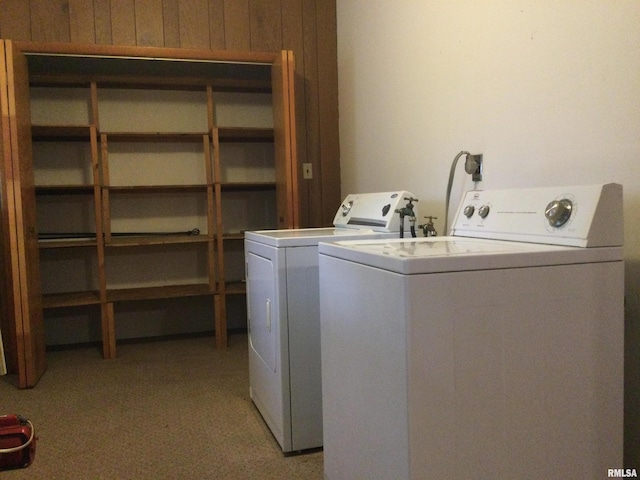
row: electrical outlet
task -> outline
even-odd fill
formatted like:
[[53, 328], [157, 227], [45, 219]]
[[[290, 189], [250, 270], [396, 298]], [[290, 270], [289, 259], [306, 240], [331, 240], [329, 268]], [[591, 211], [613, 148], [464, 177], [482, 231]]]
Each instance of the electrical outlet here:
[[313, 178], [313, 174], [312, 163], [304, 163], [302, 164], [303, 170], [303, 179], [308, 180], [312, 179]]
[[483, 154], [477, 154], [471, 155], [467, 155], [466, 160], [465, 169], [468, 174], [472, 175], [472, 180], [475, 182], [482, 181], [483, 159]]

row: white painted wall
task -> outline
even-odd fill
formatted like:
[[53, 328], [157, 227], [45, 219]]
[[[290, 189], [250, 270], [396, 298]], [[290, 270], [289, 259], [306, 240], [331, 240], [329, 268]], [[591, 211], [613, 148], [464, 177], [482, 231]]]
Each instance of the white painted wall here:
[[[417, 194], [421, 215], [437, 215], [436, 227], [441, 234], [447, 181], [452, 160], [461, 149], [484, 154], [484, 180], [477, 186], [482, 189], [619, 182], [624, 185], [627, 337], [626, 356], [625, 451], [627, 467], [640, 467], [640, 290], [640, 148], [640, 0], [337, 0], [339, 94], [342, 194], [403, 189]], [[463, 191], [474, 188], [460, 161], [451, 200], [451, 218]]]

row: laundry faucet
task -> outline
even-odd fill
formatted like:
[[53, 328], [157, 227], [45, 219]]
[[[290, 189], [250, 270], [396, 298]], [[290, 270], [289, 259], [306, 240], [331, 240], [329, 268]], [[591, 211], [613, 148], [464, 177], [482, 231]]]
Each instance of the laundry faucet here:
[[418, 202], [418, 199], [410, 197], [403, 198], [409, 202], [404, 207], [399, 209], [395, 209], [395, 213], [398, 213], [400, 217], [400, 225], [399, 234], [400, 238], [404, 238], [404, 220], [405, 216], [409, 217], [410, 225], [410, 231], [412, 237], [416, 237], [415, 225], [416, 221], [413, 202]]
[[423, 225], [419, 225], [418, 227], [423, 230], [423, 233], [425, 237], [433, 237], [438, 235], [433, 223], [433, 219], [434, 221], [438, 217], [430, 216], [423, 217], [428, 219], [427, 223]]

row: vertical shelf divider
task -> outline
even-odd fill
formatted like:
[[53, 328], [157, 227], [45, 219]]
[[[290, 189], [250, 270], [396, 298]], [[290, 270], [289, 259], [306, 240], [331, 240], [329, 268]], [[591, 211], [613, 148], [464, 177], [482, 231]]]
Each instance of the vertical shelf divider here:
[[102, 133], [100, 136], [101, 140], [101, 150], [102, 196], [103, 243], [111, 243], [111, 228], [110, 203], [108, 186], [110, 185], [109, 175], [108, 152], [108, 142], [106, 134]]
[[207, 189], [207, 228], [208, 244], [207, 255], [208, 263], [207, 267], [208, 271], [209, 286], [209, 290], [213, 295], [215, 292], [216, 271], [215, 268], [215, 249], [214, 245], [215, 239], [215, 214], [214, 207], [215, 203], [214, 190], [214, 184], [212, 168], [212, 144], [210, 134], [203, 136], [205, 170]]
[[101, 154], [100, 171], [102, 175], [101, 180], [101, 215], [100, 222], [102, 226], [102, 234], [100, 239], [97, 239], [102, 246], [102, 266], [100, 275], [101, 279], [101, 312], [103, 347], [103, 354], [104, 358], [112, 359], [116, 357], [115, 323], [113, 302], [108, 302], [108, 289], [106, 277], [106, 263], [104, 251], [105, 244], [111, 242], [111, 219], [110, 212], [109, 191], [107, 187], [109, 183], [108, 156], [108, 144], [107, 135], [103, 133], [100, 135], [101, 141]]
[[113, 305], [107, 302], [107, 292], [105, 250], [105, 228], [109, 226], [105, 219], [109, 213], [108, 198], [104, 199], [105, 191], [102, 187], [105, 176], [104, 165], [107, 153], [107, 140], [106, 135], [100, 133], [100, 150], [97, 140], [100, 129], [99, 116], [98, 90], [97, 84], [94, 80], [91, 84], [91, 104], [93, 181], [94, 187], [96, 240], [98, 260], [98, 279], [99, 283], [103, 358], [112, 359], [116, 357], [115, 323]]
[[221, 177], [218, 128], [214, 127], [212, 131], [214, 174], [216, 217], [216, 236], [217, 258], [217, 289], [215, 305], [216, 321], [216, 346], [222, 348], [227, 346], [226, 303], [226, 290], [224, 260], [224, 235], [222, 206]]
[[[212, 174], [213, 196], [213, 205], [215, 205], [215, 213], [212, 206], [212, 219], [215, 218], [215, 224], [214, 229], [215, 233], [216, 261], [217, 271], [215, 275], [217, 279], [214, 297], [215, 335], [217, 348], [226, 348], [228, 344], [227, 331], [226, 304], [226, 294], [224, 264], [223, 227], [221, 200], [221, 180], [220, 163], [219, 140], [212, 85], [207, 85], [207, 104], [209, 128], [213, 153], [207, 158], [208, 171]], [[211, 169], [211, 159], [213, 159], [213, 164]]]

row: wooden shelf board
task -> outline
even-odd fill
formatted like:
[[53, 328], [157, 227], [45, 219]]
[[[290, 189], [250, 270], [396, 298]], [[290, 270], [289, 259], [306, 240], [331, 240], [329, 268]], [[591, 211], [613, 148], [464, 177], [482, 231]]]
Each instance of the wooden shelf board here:
[[188, 296], [194, 296], [213, 295], [213, 292], [208, 284], [192, 284], [188, 285], [173, 285], [154, 287], [147, 287], [120, 289], [107, 289], [107, 301], [112, 302], [142, 300], [181, 297]]
[[[203, 184], [188, 184], [183, 185], [105, 185], [100, 188], [115, 193], [119, 192], [130, 193], [152, 193], [185, 192], [189, 191], [196, 192], [205, 192], [209, 185]], [[94, 189], [93, 185], [36, 185], [36, 195], [94, 195]], [[228, 191], [273, 190], [277, 187], [275, 182], [220, 182], [222, 189]]]
[[235, 233], [224, 233], [223, 236], [223, 241], [244, 240], [244, 232], [239, 232]]
[[35, 190], [37, 195], [94, 195], [94, 185], [36, 185]]
[[184, 143], [195, 143], [202, 142], [203, 136], [208, 136], [209, 132], [206, 131], [202, 132], [99, 132], [102, 134], [106, 134], [108, 141], [115, 142], [161, 142]]
[[31, 74], [29, 77], [29, 86], [34, 87], [57, 88], [57, 87], [76, 88], [89, 88], [92, 81], [92, 77], [85, 75], [60, 75], [53, 73], [49, 74]]
[[270, 128], [255, 128], [233, 127], [218, 127], [218, 137], [220, 141], [225, 142], [274, 142], [274, 131]]
[[40, 249], [63, 248], [88, 247], [97, 247], [97, 242], [94, 235], [94, 238], [88, 237], [77, 238], [71, 237], [67, 238], [43, 239], [38, 239], [38, 245]]
[[42, 300], [43, 308], [47, 309], [73, 306], [94, 305], [100, 304], [100, 295], [98, 291], [84, 291], [80, 292], [74, 292], [51, 294], [44, 294]]
[[223, 191], [259, 191], [276, 190], [276, 182], [221, 182], [221, 187]]
[[180, 192], [185, 192], [189, 191], [198, 192], [206, 192], [208, 186], [205, 184], [199, 184], [195, 185], [133, 185], [127, 186], [121, 185], [115, 186], [111, 185], [101, 187], [113, 193], [121, 192], [128, 193], [157, 193]]
[[29, 82], [32, 87], [88, 87], [92, 81], [96, 81], [100, 88], [153, 89], [180, 90], [186, 91], [203, 90], [208, 86], [212, 87], [214, 91], [248, 93], [272, 93], [271, 83], [260, 80], [224, 79], [213, 79], [209, 77], [158, 77], [150, 78], [145, 76], [80, 74], [50, 74], [38, 73], [30, 75]]
[[130, 247], [137, 246], [160, 245], [180, 244], [191, 243], [203, 243], [212, 242], [214, 238], [209, 238], [206, 234], [192, 235], [187, 235], [186, 233], [183, 235], [163, 235], [165, 234], [152, 235], [112, 236], [111, 241], [105, 243], [105, 247]]
[[242, 281], [237, 281], [233, 282], [227, 282], [225, 285], [225, 294], [234, 294], [238, 295], [242, 294], [246, 294], [246, 282]]
[[90, 137], [91, 127], [88, 125], [32, 125], [32, 137], [34, 141], [89, 141]]
[[244, 241], [245, 237], [245, 232], [252, 231], [275, 230], [275, 227], [266, 226], [264, 227], [259, 227], [241, 231], [239, 232], [229, 232], [223, 233], [223, 241]]
[[[215, 294], [208, 284], [192, 284], [188, 285], [174, 285], [154, 287], [147, 287], [120, 289], [111, 289], [107, 291], [107, 302], [114, 302], [183, 297], [188, 296], [202, 296]], [[78, 306], [97, 305], [101, 303], [99, 291], [84, 291], [43, 295], [43, 308], [48, 309]], [[229, 295], [241, 295], [246, 293], [246, 283], [241, 281], [225, 283], [225, 293]]]
[[92, 79], [96, 80], [99, 88], [120, 89], [130, 89], [186, 91], [203, 91], [211, 82], [211, 78], [183, 77], [171, 77], [151, 78], [146, 76], [136, 75], [91, 75]]

